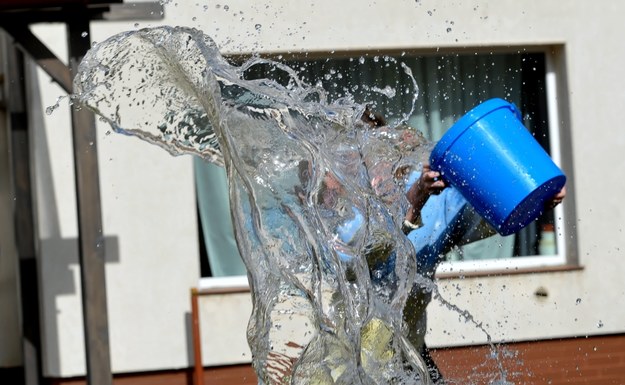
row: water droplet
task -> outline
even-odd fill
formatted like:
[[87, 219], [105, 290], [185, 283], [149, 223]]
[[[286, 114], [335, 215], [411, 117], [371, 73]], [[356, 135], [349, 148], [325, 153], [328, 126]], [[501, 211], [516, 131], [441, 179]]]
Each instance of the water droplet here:
[[597, 328], [602, 328], [604, 325], [602, 321], [600, 319], [597, 324]]
[[223, 8], [226, 12], [227, 11], [229, 10], [229, 6], [228, 5], [224, 5]]
[[452, 30], [451, 26], [450, 28], [449, 26], [446, 30], [447, 33], [450, 33]]
[[88, 32], [85, 31], [81, 33], [81, 37], [83, 37], [83, 38], [88, 36]]
[[582, 301], [581, 298], [577, 298], [576, 301], [576, 305], [579, 305], [581, 302]]
[[262, 27], [262, 25], [260, 24], [255, 24], [255, 29], [258, 31], [260, 31]]

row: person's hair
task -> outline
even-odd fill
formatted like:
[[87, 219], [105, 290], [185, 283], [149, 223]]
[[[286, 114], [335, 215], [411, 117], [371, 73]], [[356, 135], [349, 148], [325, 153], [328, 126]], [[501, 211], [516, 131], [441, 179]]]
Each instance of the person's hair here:
[[380, 114], [373, 112], [370, 108], [370, 106], [367, 106], [361, 117], [361, 120], [366, 123], [374, 127], [381, 127], [386, 125], [387, 124], [383, 116]]

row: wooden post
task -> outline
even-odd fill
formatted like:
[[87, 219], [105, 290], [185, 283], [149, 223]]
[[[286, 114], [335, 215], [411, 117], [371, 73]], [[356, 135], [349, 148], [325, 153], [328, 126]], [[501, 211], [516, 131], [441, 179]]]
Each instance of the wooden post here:
[[[87, 109], [72, 105], [72, 122], [79, 234], [79, 250], [81, 273], [82, 300], [85, 337], [87, 379], [88, 385], [112, 385], [112, 378], [110, 358], [105, 267], [105, 258], [101, 211], [96, 135], [96, 124], [94, 115]], [[67, 21], [70, 73], [72, 77], [76, 75], [79, 63], [90, 47], [90, 19], [77, 17]]]
[[[85, 108], [72, 107], [72, 124], [79, 233], [79, 250], [86, 357], [87, 381], [89, 385], [112, 385], [106, 292], [104, 239], [102, 227], [95, 117]], [[27, 53], [68, 93], [72, 92], [71, 78], [76, 74], [78, 65], [90, 47], [90, 20], [160, 20], [163, 16], [163, 5], [158, 2], [124, 3], [120, 0], [75, 1], [63, 7], [46, 7], [42, 4], [25, 4], [21, 0], [2, 2], [0, 9], [0, 26], [12, 36], [23, 51]], [[24, 329], [24, 353], [27, 385], [34, 385], [41, 382], [41, 374], [38, 283], [32, 203], [25, 103], [21, 103], [19, 113], [11, 113], [16, 193], [16, 221], [15, 228], [19, 244], [22, 309], [22, 318]], [[43, 44], [29, 30], [28, 25], [36, 22], [61, 22], [67, 24], [69, 53], [69, 69]], [[23, 83], [23, 75], [11, 74], [10, 79], [16, 79], [17, 87], [12, 87], [11, 95], [21, 96], [23, 101], [26, 90]]]
[[33, 203], [33, 190], [31, 180], [30, 143], [26, 105], [24, 70], [24, 58], [22, 53], [13, 46], [6, 49], [8, 68], [8, 78], [11, 82], [11, 90], [8, 102], [8, 110], [10, 119], [10, 142], [12, 158], [12, 166], [13, 191], [15, 199], [13, 210], [15, 226], [14, 230], [19, 261], [18, 267], [20, 284], [19, 291], [20, 298], [22, 337], [22, 351], [25, 385], [36, 385], [42, 383], [41, 356], [41, 348], [39, 283], [38, 264], [35, 248], [35, 225]]
[[203, 374], [202, 354], [201, 347], [201, 337], [199, 319], [199, 291], [194, 287], [191, 291], [191, 311], [192, 333], [193, 337], [194, 359], [194, 385], [204, 385]]

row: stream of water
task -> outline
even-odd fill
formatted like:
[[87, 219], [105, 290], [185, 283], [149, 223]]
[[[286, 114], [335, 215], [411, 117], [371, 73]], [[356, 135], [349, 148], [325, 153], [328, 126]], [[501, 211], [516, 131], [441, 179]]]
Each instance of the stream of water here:
[[[86, 106], [111, 125], [116, 132], [136, 136], [175, 154], [194, 154], [226, 168], [237, 242], [248, 271], [254, 305], [248, 328], [248, 340], [253, 356], [253, 364], [261, 384], [429, 384], [430, 380], [421, 357], [408, 335], [404, 309], [417, 275], [414, 249], [400, 229], [408, 204], [405, 198], [406, 177], [426, 160], [432, 145], [415, 130], [407, 126], [373, 127], [360, 119], [366, 107], [347, 98], [328, 101], [324, 90], [303, 83], [290, 67], [255, 57], [238, 66], [222, 58], [215, 43], [200, 31], [186, 28], [160, 27], [118, 34], [92, 48], [82, 62], [75, 80], [77, 92], [73, 100]], [[288, 78], [286, 85], [267, 78], [246, 81], [246, 73], [258, 65], [268, 65]]]

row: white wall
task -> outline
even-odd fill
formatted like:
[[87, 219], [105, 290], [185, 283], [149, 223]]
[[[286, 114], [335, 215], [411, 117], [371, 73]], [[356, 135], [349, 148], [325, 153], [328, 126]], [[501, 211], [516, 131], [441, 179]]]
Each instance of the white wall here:
[[[605, 1], [600, 5], [580, 0], [562, 1], [550, 0], [396, 1], [318, 0], [299, 4], [283, 1], [264, 3], [235, 0], [222, 2], [206, 1], [182, 1], [167, 3], [164, 23], [197, 26], [213, 37], [225, 52], [288, 52], [390, 49], [473, 49], [478, 47], [564, 44], [569, 94], [559, 97], [569, 103], [571, 125], [564, 130], [572, 135], [575, 178], [567, 205], [576, 205], [578, 218], [566, 218], [578, 230], [578, 237], [567, 242], [577, 242], [582, 271], [535, 274], [507, 275], [440, 282], [442, 295], [461, 308], [469, 310], [497, 341], [622, 332], [625, 328], [622, 278], [625, 274], [623, 228], [625, 181], [622, 176], [625, 135], [619, 132], [619, 113], [625, 103], [622, 64], [625, 58], [622, 21], [625, 4], [619, 0]], [[109, 258], [107, 273], [114, 371], [134, 371], [189, 366], [185, 315], [188, 310], [188, 288], [197, 283], [197, 244], [191, 164], [187, 157], [175, 158], [135, 139], [106, 134], [107, 128], [101, 127], [99, 141], [104, 227]], [[74, 375], [84, 372], [78, 280], [75, 246], [76, 231], [68, 114], [63, 107], [48, 117], [40, 112], [61, 94], [39, 70], [38, 77], [41, 95], [38, 122], [38, 174], [41, 224], [44, 303], [46, 331], [47, 372], [52, 375]], [[461, 322], [457, 314], [435, 304], [431, 306], [429, 343], [435, 346], [485, 342], [486, 336], [469, 323]], [[34, 31], [65, 58], [63, 30], [56, 26], [38, 26]], [[94, 23], [92, 38], [98, 42], [116, 32], [136, 28], [132, 23]], [[540, 286], [549, 293], [546, 298], [533, 295]], [[231, 311], [246, 307], [234, 300]], [[139, 22], [138, 28], [156, 24]]]
[[247, 342], [246, 331], [247, 325], [252, 308], [250, 293], [233, 293], [231, 294], [216, 294], [202, 295], [198, 297], [200, 333], [200, 339], [202, 350], [202, 362], [204, 366], [247, 363], [251, 361], [251, 353]]
[[[190, 157], [173, 157], [162, 150], [133, 138], [110, 134], [110, 128], [101, 124], [98, 131], [98, 143], [103, 226], [105, 239], [107, 289], [112, 365], [115, 372], [142, 371], [191, 366], [189, 289], [196, 285], [199, 273], [198, 238], [192, 164]], [[53, 105], [63, 93], [40, 69], [33, 69], [31, 92], [31, 122], [35, 144], [38, 214], [41, 249], [42, 291], [44, 326], [44, 374], [51, 376], [71, 376], [83, 374], [85, 369], [79, 268], [78, 264], [76, 207], [69, 108], [64, 99], [50, 116], [43, 113], [46, 108]], [[63, 26], [45, 25], [34, 29], [43, 41], [57, 52], [58, 57], [65, 58], [65, 35]]]
[[[620, 332], [625, 330], [625, 310], [621, 305], [625, 289], [621, 281], [625, 274], [623, 224], [625, 210], [620, 197], [625, 193], [624, 167], [625, 137], [618, 128], [619, 114], [625, 102], [622, 64], [625, 58], [621, 17], [625, 9], [625, 3], [616, 0], [603, 2], [599, 5], [578, 0], [572, 1], [437, 1], [433, 0], [372, 2], [319, 0], [290, 8], [287, 2], [253, 3], [241, 1], [227, 1], [229, 11], [209, 3], [207, 11], [200, 5], [191, 9], [170, 5], [166, 8], [173, 23], [190, 24], [202, 28], [229, 52], [254, 49], [269, 52], [337, 51], [434, 49], [488, 50], [488, 46], [511, 47], [563, 45], [566, 70], [563, 77], [570, 92], [558, 95], [560, 103], [568, 103], [571, 124], [562, 130], [571, 137], [573, 165], [575, 183], [568, 186], [570, 199], [565, 205], [576, 205], [577, 218], [566, 218], [569, 225], [577, 228], [578, 238], [565, 240], [577, 243], [582, 271], [496, 276], [440, 282], [443, 296], [461, 308], [469, 310], [478, 322], [484, 322], [495, 340], [519, 340]], [[472, 324], [458, 321], [458, 315], [435, 303], [431, 308], [429, 343], [435, 346], [485, 342], [487, 337]], [[539, 288], [547, 292], [547, 297], [534, 295]], [[192, 15], [198, 18], [196, 22], [188, 19]]]
[[[618, 114], [625, 102], [622, 64], [625, 54], [620, 17], [625, 9], [625, 3], [617, 1], [604, 2], [600, 6], [582, 1], [447, 1], [422, 0], [400, 2], [314, 1], [295, 8], [273, 2], [269, 5], [230, 0], [228, 12], [211, 4], [206, 12], [199, 5], [192, 14], [197, 16], [196, 25], [215, 38], [229, 52], [258, 49], [267, 52], [339, 51], [436, 49], [487, 50], [490, 46], [511, 47], [563, 45], [567, 73], [562, 74], [570, 93], [557, 95], [560, 103], [568, 103], [570, 125], [562, 129], [571, 136], [575, 183], [569, 185], [569, 200], [565, 205], [576, 205], [577, 218], [566, 218], [569, 225], [577, 228], [578, 237], [565, 242], [577, 242], [582, 271], [497, 276], [441, 281], [442, 295], [460, 308], [469, 310], [477, 322], [482, 322], [495, 340], [519, 340], [624, 332], [625, 319], [621, 304], [625, 288], [620, 282], [624, 275], [623, 206], [620, 198], [625, 190], [622, 174], [625, 137], [618, 129]], [[436, 302], [431, 306], [429, 344], [437, 346], [487, 342], [487, 336], [471, 323], [459, 322], [459, 315]], [[174, 19], [185, 24], [190, 20], [181, 7], [170, 6]], [[534, 295], [538, 288], [548, 293], [547, 297]], [[259, 33], [255, 28], [256, 23], [261, 25]]]

